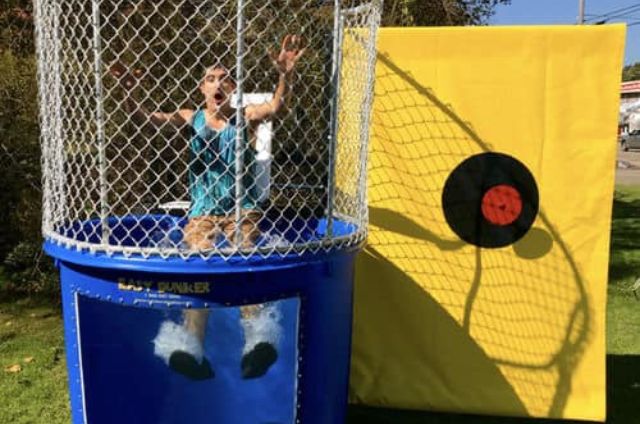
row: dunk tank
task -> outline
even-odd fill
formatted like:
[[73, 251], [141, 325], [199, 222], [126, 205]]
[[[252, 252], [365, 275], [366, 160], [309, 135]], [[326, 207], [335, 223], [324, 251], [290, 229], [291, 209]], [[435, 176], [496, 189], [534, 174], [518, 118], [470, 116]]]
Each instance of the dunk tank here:
[[117, 423], [336, 424], [344, 421], [348, 385], [354, 256], [367, 235], [366, 158], [380, 2], [242, 0], [221, 2], [185, 0], [36, 0], [37, 50], [44, 181], [43, 226], [46, 252], [55, 259], [61, 278], [72, 417], [74, 423]]

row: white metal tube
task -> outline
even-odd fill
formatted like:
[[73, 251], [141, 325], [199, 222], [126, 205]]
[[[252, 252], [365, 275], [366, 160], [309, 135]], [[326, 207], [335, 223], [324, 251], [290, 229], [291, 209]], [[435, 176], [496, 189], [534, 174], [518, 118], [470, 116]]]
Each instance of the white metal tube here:
[[45, 111], [48, 120], [51, 139], [49, 145], [53, 159], [51, 171], [53, 194], [51, 198], [52, 225], [61, 224], [69, 214], [69, 210], [65, 172], [65, 151], [65, 140], [63, 136], [63, 97], [64, 91], [62, 57], [63, 53], [62, 46], [62, 35], [63, 29], [60, 23], [61, 7], [59, 2], [51, 2], [50, 6], [52, 17], [52, 30], [50, 34], [51, 40], [50, 48], [52, 70], [50, 84], [51, 103], [48, 105], [49, 109]]
[[368, 223], [367, 184], [368, 142], [370, 135], [370, 127], [374, 94], [375, 76], [376, 44], [376, 34], [380, 21], [380, 8], [375, 7], [374, 1], [370, 3], [369, 18], [369, 34], [365, 41], [365, 47], [367, 50], [367, 59], [365, 91], [365, 96], [363, 100], [363, 104], [360, 110], [363, 115], [361, 120], [360, 157], [360, 177], [358, 186], [360, 193], [359, 206], [359, 222], [366, 227]]
[[52, 217], [51, 202], [52, 189], [51, 184], [51, 177], [49, 171], [50, 167], [51, 153], [50, 145], [47, 141], [51, 138], [50, 131], [50, 127], [47, 115], [48, 92], [52, 87], [44, 82], [48, 75], [47, 67], [50, 63], [47, 54], [49, 52], [46, 35], [46, 31], [51, 29], [51, 25], [48, 22], [48, 15], [43, 9], [43, 2], [46, 0], [34, 0], [35, 34], [35, 47], [37, 59], [37, 77], [39, 96], [40, 137], [42, 148], [41, 160], [43, 193], [42, 200], [42, 232], [46, 233], [52, 230], [51, 217]]
[[244, 171], [243, 167], [244, 163], [244, 136], [245, 132], [244, 123], [243, 92], [244, 75], [243, 70], [244, 42], [244, 0], [237, 0], [237, 13], [236, 32], [237, 36], [236, 53], [236, 93], [237, 97], [236, 106], [236, 129], [235, 152], [235, 221], [236, 221], [234, 238], [236, 245], [240, 246], [240, 242], [242, 235], [241, 231], [242, 209], [242, 205], [244, 197], [243, 175]]
[[94, 62], [95, 95], [96, 101], [96, 134], [98, 149], [99, 182], [100, 192], [100, 215], [102, 231], [101, 236], [102, 237], [101, 244], [108, 245], [110, 232], [109, 230], [108, 217], [109, 208], [108, 203], [106, 167], [106, 152], [104, 126], [103, 91], [102, 78], [102, 60], [101, 56], [102, 52], [100, 30], [100, 7], [99, 0], [92, 0], [92, 7], [93, 44]]
[[333, 238], [333, 220], [335, 196], [335, 177], [337, 140], [339, 128], [338, 122], [339, 114], [340, 82], [340, 75], [342, 56], [342, 35], [344, 29], [339, 0], [334, 0], [334, 27], [333, 34], [334, 38], [332, 64], [332, 73], [331, 77], [332, 87], [331, 117], [329, 147], [328, 178], [327, 187], [328, 191], [326, 212], [327, 216], [327, 229], [326, 238]]

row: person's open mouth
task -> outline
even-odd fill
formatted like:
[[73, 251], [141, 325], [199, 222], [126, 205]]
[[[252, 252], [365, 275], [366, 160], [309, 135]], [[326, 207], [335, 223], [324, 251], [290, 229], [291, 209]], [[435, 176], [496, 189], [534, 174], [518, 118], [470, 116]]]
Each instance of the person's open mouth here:
[[224, 101], [224, 97], [222, 93], [215, 93], [213, 99], [214, 97], [214, 102], [218, 105], [219, 105]]

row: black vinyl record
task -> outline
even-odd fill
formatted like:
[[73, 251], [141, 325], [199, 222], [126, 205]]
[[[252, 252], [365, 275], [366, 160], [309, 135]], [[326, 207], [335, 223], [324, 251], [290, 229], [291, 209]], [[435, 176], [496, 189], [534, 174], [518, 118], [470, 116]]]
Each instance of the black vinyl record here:
[[480, 247], [493, 248], [508, 246], [523, 237], [531, 227], [537, 215], [539, 206], [539, 193], [534, 177], [524, 164], [512, 157], [504, 154], [491, 152], [479, 154], [468, 158], [455, 168], [445, 183], [442, 196], [442, 205], [447, 223], [460, 238], [469, 243]]

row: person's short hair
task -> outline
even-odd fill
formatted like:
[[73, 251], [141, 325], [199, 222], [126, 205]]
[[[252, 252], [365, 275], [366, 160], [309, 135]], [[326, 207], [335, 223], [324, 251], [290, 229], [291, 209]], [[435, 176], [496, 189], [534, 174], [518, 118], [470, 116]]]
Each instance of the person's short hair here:
[[232, 74], [227, 66], [220, 62], [217, 62], [212, 65], [208, 66], [206, 66], [202, 75], [202, 77], [201, 81], [204, 81], [204, 79], [208, 71], [211, 70], [220, 69], [225, 71], [226, 77], [228, 81], [230, 81], [235, 87], [236, 83], [235, 80]]

